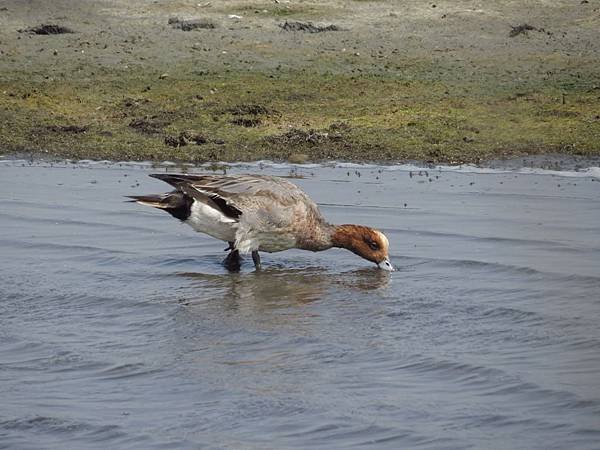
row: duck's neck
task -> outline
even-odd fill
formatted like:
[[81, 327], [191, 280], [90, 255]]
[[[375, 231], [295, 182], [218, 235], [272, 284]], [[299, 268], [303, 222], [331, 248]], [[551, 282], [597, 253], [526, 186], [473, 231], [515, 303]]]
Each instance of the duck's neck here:
[[355, 243], [357, 236], [361, 236], [361, 230], [362, 226], [358, 225], [350, 224], [341, 225], [333, 226], [333, 230], [331, 236], [331, 242], [333, 247], [346, 248], [344, 249], [353, 250], [355, 247]]
[[335, 247], [350, 249], [353, 248], [353, 239], [355, 238], [357, 229], [361, 226], [347, 224], [343, 225], [333, 225], [328, 223], [322, 222], [312, 230], [309, 236], [299, 240], [298, 247], [307, 250], [316, 251], [320, 251]]
[[321, 251], [326, 250], [332, 247], [332, 236], [334, 233], [336, 227], [322, 220], [316, 220], [310, 224], [310, 226], [297, 230], [297, 238], [296, 247], [304, 250], [315, 251]]

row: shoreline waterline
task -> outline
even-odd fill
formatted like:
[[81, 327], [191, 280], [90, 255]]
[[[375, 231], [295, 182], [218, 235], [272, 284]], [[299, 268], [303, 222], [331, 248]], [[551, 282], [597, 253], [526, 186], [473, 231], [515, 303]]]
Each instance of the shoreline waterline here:
[[121, 161], [82, 159], [81, 160], [37, 157], [26, 158], [21, 155], [0, 155], [0, 164], [11, 165], [20, 165], [24, 164], [89, 167], [105, 167], [152, 168], [168, 170], [192, 171], [222, 171], [231, 168], [250, 170], [272, 169], [277, 170], [304, 171], [321, 168], [333, 168], [353, 170], [379, 170], [387, 172], [447, 172], [471, 174], [503, 174], [508, 173], [580, 178], [591, 178], [600, 179], [600, 157], [586, 157], [575, 158], [570, 155], [537, 155], [527, 158], [517, 158], [492, 161], [478, 165], [472, 164], [458, 164], [454, 165], [436, 164], [415, 161], [405, 162], [388, 161], [368, 162], [330, 161], [298, 163], [267, 160], [230, 162], [222, 161], [199, 163], [168, 161]]

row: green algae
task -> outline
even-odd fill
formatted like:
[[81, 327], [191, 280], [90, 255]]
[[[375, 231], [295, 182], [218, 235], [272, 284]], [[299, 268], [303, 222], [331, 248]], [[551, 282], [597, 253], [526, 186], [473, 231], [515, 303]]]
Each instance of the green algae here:
[[[363, 161], [390, 160], [418, 160], [439, 163], [476, 163], [492, 158], [551, 152], [581, 155], [600, 155], [599, 92], [584, 83], [574, 85], [563, 81], [530, 83], [526, 86], [495, 82], [493, 78], [443, 80], [422, 76], [428, 69], [415, 68], [412, 75], [355, 75], [296, 71], [267, 73], [237, 72], [195, 72], [189, 67], [182, 66], [163, 78], [157, 70], [106, 71], [90, 76], [33, 80], [26, 75], [12, 74], [10, 79], [0, 82], [0, 139], [3, 153], [46, 153], [57, 157], [123, 160], [175, 160], [196, 162], [271, 159], [278, 160], [297, 159], [317, 161], [331, 159]], [[200, 143], [168, 139], [184, 132], [203, 136]]]

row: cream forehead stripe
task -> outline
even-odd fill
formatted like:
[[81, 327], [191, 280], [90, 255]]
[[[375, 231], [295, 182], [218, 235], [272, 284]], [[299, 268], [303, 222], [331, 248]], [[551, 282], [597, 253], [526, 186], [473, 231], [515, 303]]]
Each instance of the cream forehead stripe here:
[[385, 248], [386, 252], [389, 247], [389, 242], [387, 238], [384, 234], [379, 231], [375, 231], [375, 233], [379, 236], [381, 240], [384, 245], [384, 250]]

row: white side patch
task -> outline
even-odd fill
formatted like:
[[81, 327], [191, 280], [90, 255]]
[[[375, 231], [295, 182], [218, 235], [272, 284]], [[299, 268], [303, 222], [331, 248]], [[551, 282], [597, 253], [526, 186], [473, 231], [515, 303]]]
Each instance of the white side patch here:
[[235, 241], [235, 234], [238, 224], [236, 220], [226, 216], [220, 211], [198, 201], [194, 201], [191, 207], [191, 213], [189, 217], [185, 222], [195, 230], [209, 235], [218, 239], [225, 241]]

